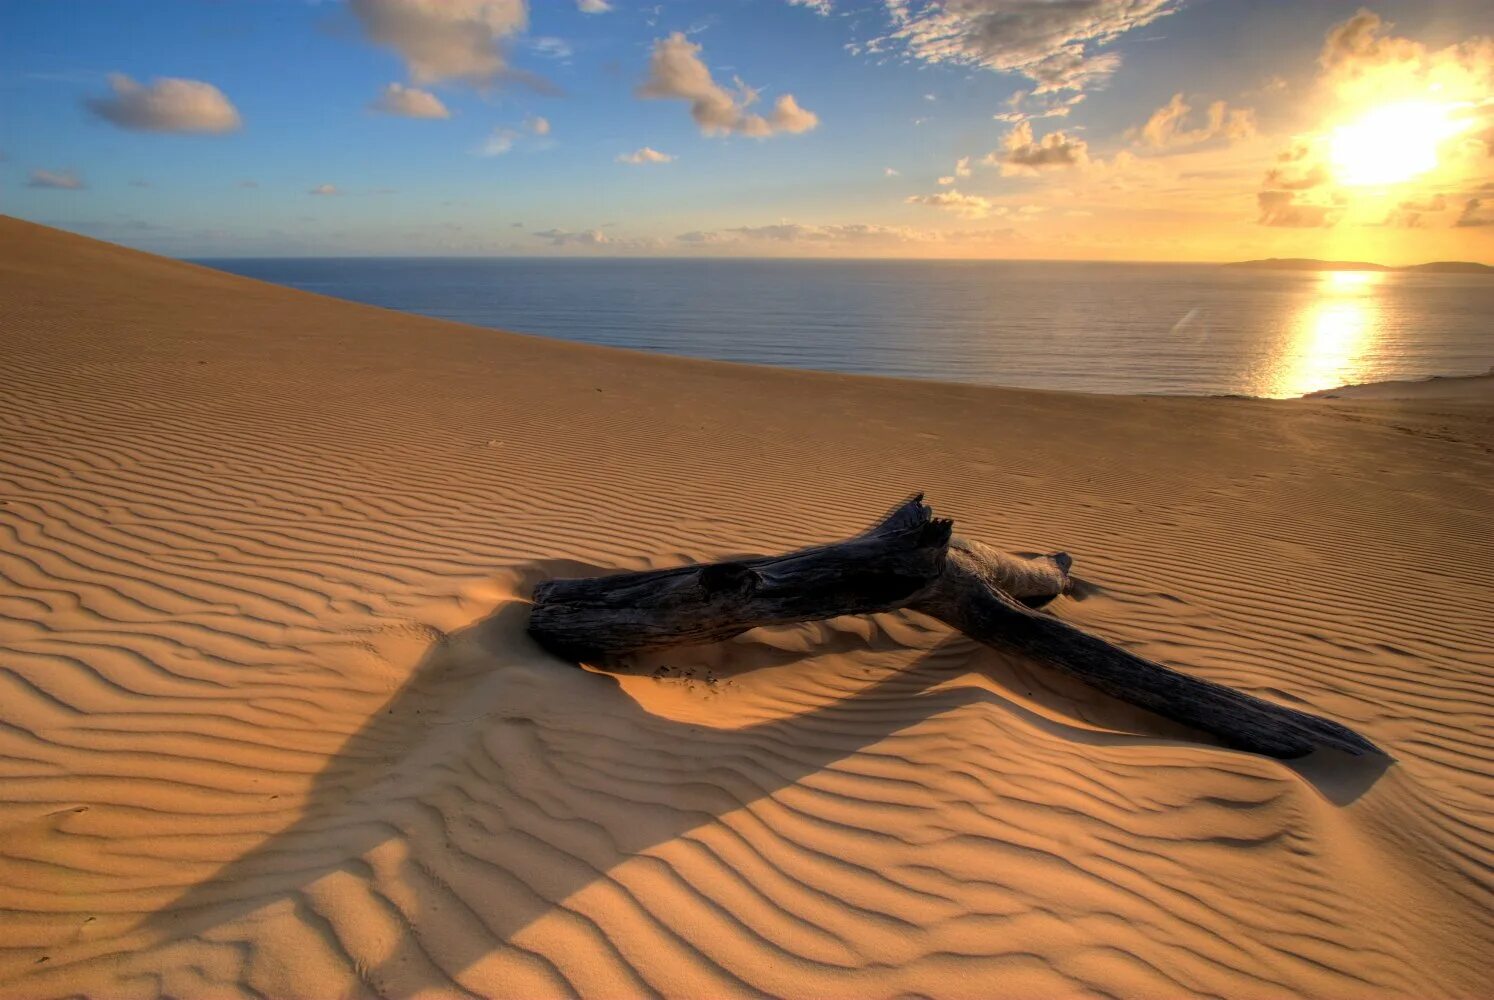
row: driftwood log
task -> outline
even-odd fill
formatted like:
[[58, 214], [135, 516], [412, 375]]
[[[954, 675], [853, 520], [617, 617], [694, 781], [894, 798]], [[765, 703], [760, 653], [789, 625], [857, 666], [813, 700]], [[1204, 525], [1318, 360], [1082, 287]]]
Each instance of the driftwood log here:
[[920, 494], [895, 509], [886, 519], [856, 537], [777, 556], [589, 578], [545, 581], [535, 589], [528, 630], [543, 647], [567, 659], [604, 664], [643, 650], [726, 639], [752, 628], [909, 608], [931, 616], [993, 648], [1016, 653], [1082, 679], [1107, 694], [1206, 733], [1230, 747], [1288, 760], [1326, 746], [1355, 755], [1381, 752], [1373, 743], [1342, 725], [1185, 674], [1126, 651], [1038, 609], [1068, 589], [1071, 560], [1063, 552], [1034, 558], [1017, 557], [952, 535], [952, 521], [935, 518]]

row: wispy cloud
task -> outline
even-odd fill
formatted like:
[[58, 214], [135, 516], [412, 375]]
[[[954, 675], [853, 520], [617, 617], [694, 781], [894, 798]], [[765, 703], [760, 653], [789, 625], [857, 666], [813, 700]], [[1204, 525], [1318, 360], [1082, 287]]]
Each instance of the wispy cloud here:
[[885, 40], [901, 43], [913, 57], [927, 62], [977, 66], [996, 71], [1022, 74], [1034, 82], [1036, 94], [1065, 90], [1083, 90], [1105, 81], [1120, 65], [1119, 55], [1094, 51], [1131, 31], [1177, 10], [1182, 0], [967, 0], [884, 0], [895, 25]]
[[71, 170], [53, 171], [41, 169], [35, 169], [30, 172], [27, 186], [33, 188], [69, 190], [80, 190], [86, 188], [86, 184], [81, 177]]
[[929, 194], [907, 196], [905, 202], [912, 204], [919, 204], [951, 212], [966, 218], [984, 218], [997, 210], [997, 206], [989, 199], [983, 196], [963, 194], [957, 190], [952, 189]]
[[513, 149], [516, 142], [520, 136], [519, 132], [513, 129], [500, 127], [495, 129], [485, 141], [479, 150], [480, 155], [492, 157], [505, 155]]
[[674, 160], [675, 156], [645, 146], [631, 153], [618, 154], [617, 162], [635, 165], [668, 163]]
[[1156, 110], [1140, 128], [1132, 131], [1131, 136], [1143, 146], [1156, 150], [1164, 150], [1190, 146], [1213, 140], [1235, 141], [1251, 137], [1257, 132], [1254, 111], [1248, 108], [1230, 108], [1224, 100], [1216, 100], [1209, 104], [1203, 122], [1190, 128], [1188, 122], [1193, 107], [1185, 101], [1183, 93], [1175, 93], [1167, 104]]

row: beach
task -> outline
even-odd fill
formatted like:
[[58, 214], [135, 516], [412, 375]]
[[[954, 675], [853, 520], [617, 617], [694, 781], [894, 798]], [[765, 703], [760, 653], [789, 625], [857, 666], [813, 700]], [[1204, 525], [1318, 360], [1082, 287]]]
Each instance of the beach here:
[[[490, 331], [298, 292], [0, 217], [0, 687], [0, 996], [1162, 997], [1471, 997], [1488, 993], [1494, 896], [1494, 532], [1494, 377], [1438, 380], [1302, 400], [1097, 395], [832, 374], [671, 357]], [[1286, 762], [1234, 751], [908, 612], [765, 629], [603, 674], [545, 655], [524, 633], [528, 592], [540, 580], [781, 551], [857, 532], [917, 490], [967, 535], [1009, 551], [1071, 552], [1081, 584], [1052, 613], [1163, 664], [1350, 725], [1394, 759]]]

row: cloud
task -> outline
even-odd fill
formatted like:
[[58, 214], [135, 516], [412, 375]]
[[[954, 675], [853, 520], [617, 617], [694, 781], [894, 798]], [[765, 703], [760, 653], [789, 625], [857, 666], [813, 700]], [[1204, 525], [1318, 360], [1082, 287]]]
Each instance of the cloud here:
[[674, 237], [677, 241], [697, 244], [731, 242], [731, 238], [722, 233], [714, 231], [701, 231], [697, 230], [684, 233]]
[[816, 114], [801, 107], [792, 94], [784, 94], [777, 98], [769, 120], [773, 130], [797, 134], [809, 131], [818, 125], [819, 119]]
[[310, 189], [308, 193], [314, 196], [336, 196], [341, 194], [340, 190], [334, 185], [329, 183], [324, 183]]
[[889, 177], [895, 177], [900, 176], [900, 171], [892, 167], [884, 167], [884, 176]]
[[753, 240], [766, 240], [780, 242], [865, 242], [891, 240], [900, 241], [908, 239], [916, 232], [904, 228], [871, 224], [807, 225], [789, 223], [762, 226], [729, 228], [727, 232]]
[[1206, 121], [1197, 127], [1187, 128], [1187, 119], [1192, 109], [1181, 93], [1175, 93], [1167, 105], [1156, 110], [1139, 130], [1134, 130], [1131, 136], [1145, 146], [1158, 150], [1184, 147], [1218, 139], [1232, 141], [1248, 138], [1256, 133], [1254, 110], [1247, 108], [1229, 108], [1225, 100], [1214, 101], [1208, 106]]
[[546, 136], [550, 134], [551, 130], [551, 123], [545, 117], [539, 116], [531, 116], [525, 119], [524, 126], [535, 135], [542, 136]]
[[1476, 36], [1435, 51], [1412, 39], [1387, 34], [1392, 26], [1370, 10], [1363, 9], [1328, 31], [1318, 59], [1325, 80], [1343, 101], [1379, 101], [1387, 94], [1436, 93], [1439, 100], [1485, 103], [1494, 87], [1494, 36]]
[[174, 78], [159, 78], [144, 86], [125, 74], [113, 73], [107, 77], [113, 94], [108, 96], [87, 98], [84, 103], [92, 113], [122, 128], [141, 131], [199, 133], [224, 133], [236, 130], [242, 125], [239, 113], [218, 88], [205, 82]]
[[906, 202], [912, 204], [920, 204], [949, 211], [966, 218], [982, 218], [994, 213], [1002, 214], [1002, 210], [987, 198], [976, 195], [967, 195], [952, 189], [925, 195], [913, 195], [906, 198]]
[[813, 129], [819, 122], [817, 115], [801, 107], [791, 94], [780, 95], [769, 116], [748, 112], [748, 108], [758, 101], [758, 92], [737, 79], [735, 91], [728, 91], [714, 81], [708, 68], [699, 56], [701, 45], [690, 42], [683, 33], [675, 32], [666, 38], [657, 40], [651, 52], [648, 77], [637, 91], [639, 97], [650, 99], [669, 99], [689, 101], [692, 118], [705, 135], [741, 134], [756, 137], [766, 137], [778, 132], [800, 133]]
[[1280, 168], [1273, 168], [1266, 174], [1265, 185], [1270, 188], [1292, 191], [1311, 189], [1328, 183], [1331, 178], [1326, 168], [1320, 164], [1315, 164], [1303, 172], [1296, 173]]
[[597, 229], [575, 232], [554, 228], [533, 233], [533, 237], [545, 240], [551, 245], [559, 247], [570, 244], [584, 246], [597, 246], [606, 244], [610, 242], [606, 234]]
[[80, 190], [86, 188], [86, 184], [77, 174], [70, 170], [56, 171], [51, 171], [40, 169], [35, 169], [30, 172], [27, 186], [33, 188], [72, 190]]
[[617, 162], [636, 165], [672, 162], [675, 158], [673, 155], [661, 152], [646, 146], [631, 153], [619, 154], [616, 158]]
[[1065, 95], [1047, 94], [1036, 98], [1036, 105], [1024, 108], [1034, 98], [1027, 91], [1018, 90], [1006, 101], [1011, 110], [992, 115], [994, 120], [1013, 123], [1056, 117], [1068, 117], [1075, 106], [1084, 101], [1087, 96], [1082, 93], [1074, 93]]
[[574, 53], [571, 45], [563, 39], [551, 36], [536, 37], [529, 46], [538, 54], [544, 57], [559, 60], [568, 60]]
[[1002, 150], [990, 153], [983, 162], [1000, 165], [1003, 176], [1034, 174], [1040, 171], [1081, 167], [1089, 164], [1088, 145], [1081, 139], [1071, 138], [1061, 131], [1049, 133], [1040, 140], [1035, 140], [1031, 122], [1024, 121], [1017, 124], [1005, 137]]
[[444, 119], [450, 117], [450, 113], [437, 96], [428, 91], [392, 82], [386, 86], [380, 97], [369, 106], [371, 110], [390, 115], [428, 119]]
[[804, 7], [809, 9], [820, 16], [825, 17], [829, 16], [832, 12], [832, 4], [831, 0], [788, 0], [790, 5]]
[[594, 14], [605, 13], [612, 10], [611, 3], [607, 0], [576, 0], [576, 6], [581, 13]]
[[492, 157], [504, 155], [513, 149], [516, 140], [521, 136], [519, 132], [510, 128], [496, 127], [479, 150], [480, 155]]
[[457, 80], [475, 85], [525, 77], [508, 67], [507, 41], [528, 27], [527, 0], [350, 0], [350, 7], [370, 41], [394, 49], [405, 62], [414, 81], [427, 84], [443, 80]]
[[1469, 198], [1465, 204], [1463, 209], [1453, 225], [1457, 227], [1473, 227], [1494, 226], [1494, 207], [1485, 209], [1483, 200], [1478, 198]]
[[245, 189], [258, 189], [260, 186], [256, 180], [249, 179], [239, 181], [237, 187]]
[[993, 230], [942, 232], [876, 224], [839, 224], [817, 225], [790, 223], [733, 227], [718, 231], [690, 231], [674, 237], [677, 242], [693, 246], [728, 246], [746, 243], [771, 244], [779, 246], [830, 249], [841, 247], [874, 247], [900, 245], [985, 242], [1010, 239], [1014, 234], [1012, 230]]
[[1289, 191], [1261, 191], [1257, 196], [1259, 212], [1258, 223], [1263, 226], [1294, 228], [1308, 228], [1332, 226], [1336, 221], [1336, 214], [1332, 206], [1296, 203], [1295, 194]]
[[1420, 228], [1427, 214], [1443, 212], [1447, 207], [1447, 200], [1441, 193], [1428, 198], [1414, 198], [1401, 200], [1380, 224], [1386, 226], [1408, 228]]
[[1118, 55], [1093, 53], [1093, 49], [1177, 10], [1182, 0], [943, 0], [884, 0], [896, 26], [887, 39], [902, 43], [911, 55], [926, 62], [976, 66], [1000, 72], [1019, 73], [1034, 81], [1036, 94], [1065, 90], [1082, 90], [1103, 82], [1120, 66]]
[[971, 161], [971, 157], [967, 156], [958, 159], [955, 166], [954, 172], [954, 176], [958, 178], [968, 178], [972, 176]]

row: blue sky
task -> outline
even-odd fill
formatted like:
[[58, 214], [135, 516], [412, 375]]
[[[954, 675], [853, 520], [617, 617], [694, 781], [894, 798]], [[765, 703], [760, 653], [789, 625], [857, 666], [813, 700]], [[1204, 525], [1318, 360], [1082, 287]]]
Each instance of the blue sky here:
[[[1354, 24], [1358, 3], [1212, 0], [1079, 0], [1054, 19], [1041, 0], [983, 0], [792, 3], [781, 0], [655, 3], [494, 0], [144, 0], [112, 2], [0, 0], [0, 211], [127, 244], [181, 256], [313, 254], [722, 253], [1191, 259], [1351, 250], [1374, 257], [1489, 256], [1487, 129], [1492, 19], [1481, 2], [1373, 3], [1370, 22]], [[1343, 184], [1331, 169], [1280, 174], [1298, 142], [1333, 155], [1333, 128], [1383, 102], [1421, 101], [1420, 86], [1452, 110], [1434, 170], [1368, 187]], [[391, 84], [446, 117], [410, 117], [372, 109]], [[1345, 24], [1342, 62], [1329, 66], [1327, 40]], [[1141, 133], [1177, 94], [1183, 112]], [[714, 90], [693, 118], [689, 95], [700, 97], [700, 71]], [[161, 78], [191, 82], [185, 91], [151, 90]], [[792, 95], [791, 113], [774, 116], [782, 96]]]

